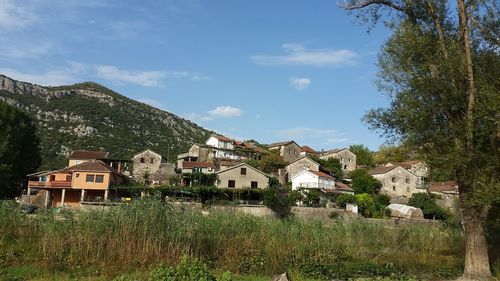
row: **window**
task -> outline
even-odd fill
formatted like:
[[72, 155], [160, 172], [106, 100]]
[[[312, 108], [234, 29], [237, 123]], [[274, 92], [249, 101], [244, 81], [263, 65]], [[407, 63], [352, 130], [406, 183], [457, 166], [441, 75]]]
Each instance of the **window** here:
[[96, 183], [103, 183], [104, 179], [104, 175], [96, 175], [95, 180]]
[[251, 188], [254, 189], [258, 188], [258, 182], [256, 181], [251, 181]]
[[344, 165], [344, 170], [348, 169], [347, 168], [347, 165]]
[[392, 177], [391, 180], [392, 182], [396, 182], [396, 177]]
[[140, 158], [140, 163], [145, 163], [145, 159], [144, 158]]
[[79, 178], [80, 174], [78, 173], [76, 173], [76, 178]]
[[407, 187], [407, 192], [410, 192], [410, 187]]
[[348, 162], [351, 162], [351, 158], [348, 158]]
[[242, 175], [246, 175], [247, 169], [245, 168], [241, 168], [240, 173]]
[[408, 185], [410, 182], [410, 178], [407, 177], [405, 180], [405, 181]]
[[151, 158], [150, 161], [151, 164], [155, 163], [154, 162], [154, 158]]
[[394, 186], [392, 186], [393, 191], [396, 191], [396, 187]]
[[86, 175], [86, 182], [94, 182], [95, 176], [95, 175], [88, 174], [90, 175]]
[[228, 180], [228, 188], [235, 188], [235, 180]]

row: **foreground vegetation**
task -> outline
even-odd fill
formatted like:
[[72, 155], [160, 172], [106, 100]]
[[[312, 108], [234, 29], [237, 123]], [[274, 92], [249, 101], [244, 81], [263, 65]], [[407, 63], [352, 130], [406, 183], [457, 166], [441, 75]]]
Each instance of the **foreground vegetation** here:
[[323, 280], [374, 276], [389, 277], [411, 277], [426, 278], [459, 276], [463, 263], [463, 238], [460, 231], [436, 225], [404, 225], [392, 227], [368, 223], [362, 220], [340, 221], [326, 225], [316, 222], [306, 222], [292, 219], [284, 220], [258, 218], [250, 216], [222, 213], [213, 213], [208, 216], [170, 206], [155, 200], [148, 200], [103, 211], [49, 213], [40, 213], [28, 217], [20, 213], [16, 205], [11, 202], [0, 202], [0, 273], [14, 267], [33, 266], [48, 274], [82, 270], [92, 275], [101, 275], [111, 279], [131, 271], [141, 270], [146, 271], [163, 264], [168, 267], [177, 265], [183, 256], [196, 259], [218, 274], [229, 271], [234, 275], [271, 275], [288, 271], [297, 272], [301, 276]]

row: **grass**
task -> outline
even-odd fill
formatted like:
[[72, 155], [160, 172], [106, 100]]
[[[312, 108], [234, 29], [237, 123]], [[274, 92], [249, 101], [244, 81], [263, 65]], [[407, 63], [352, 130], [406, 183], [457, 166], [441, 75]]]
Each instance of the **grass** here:
[[457, 230], [436, 225], [404, 225], [392, 227], [369, 223], [363, 220], [341, 221], [329, 225], [292, 219], [288, 220], [266, 219], [245, 215], [218, 213], [207, 216], [194, 212], [179, 210], [154, 199], [113, 208], [106, 211], [66, 212], [57, 215], [47, 212], [28, 217], [20, 213], [17, 207], [11, 202], [0, 202], [0, 278], [9, 269], [34, 267], [44, 274], [79, 274], [83, 277], [94, 276], [110, 279], [125, 273], [147, 272], [151, 267], [160, 264], [177, 264], [183, 255], [198, 258], [214, 271], [230, 271], [238, 276], [269, 276], [291, 270], [301, 278], [332, 279], [342, 279], [374, 276], [389, 277], [400, 276], [424, 278], [445, 278], [458, 276], [461, 270], [464, 250], [462, 234]]

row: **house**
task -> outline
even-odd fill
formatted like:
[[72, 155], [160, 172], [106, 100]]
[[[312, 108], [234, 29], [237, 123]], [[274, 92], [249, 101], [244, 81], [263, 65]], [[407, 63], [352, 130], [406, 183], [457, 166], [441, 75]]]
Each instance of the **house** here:
[[389, 196], [396, 200], [401, 199], [403, 202], [408, 200], [414, 193], [426, 192], [425, 188], [417, 188], [417, 176], [409, 171], [400, 166], [389, 166], [387, 167], [377, 167], [369, 171], [372, 176], [380, 181], [382, 185], [380, 192]]
[[213, 162], [206, 162], [190, 161], [186, 161], [182, 163], [181, 171], [183, 174], [186, 173], [199, 173], [210, 174], [215, 173], [215, 166]]
[[132, 176], [135, 181], [144, 183], [149, 185], [152, 184], [162, 184], [168, 181], [169, 178], [175, 175], [175, 169], [174, 164], [169, 163], [159, 154], [151, 150], [147, 149], [133, 156], [133, 169]]
[[457, 202], [459, 198], [459, 189], [458, 185], [456, 181], [448, 181], [444, 182], [432, 182], [428, 190], [432, 194], [438, 195], [437, 203], [443, 207], [453, 210], [457, 211]]
[[385, 165], [386, 167], [395, 166], [400, 166], [404, 168], [417, 176], [417, 187], [422, 188], [424, 188], [428, 174], [429, 170], [427, 165], [423, 161], [419, 160], [406, 160], [408, 161], [400, 162], [401, 163], [396, 162], [388, 163]]
[[71, 154], [70, 153], [68, 166], [72, 166], [86, 162], [96, 160], [101, 160], [105, 159], [109, 156], [109, 152], [103, 151], [93, 151], [79, 150], [75, 150]]
[[300, 157], [301, 149], [301, 147], [294, 141], [283, 141], [285, 142], [281, 142], [273, 143], [268, 145], [268, 149], [272, 151], [274, 150], [278, 150], [280, 155], [284, 158], [284, 160], [290, 163], [291, 162]]
[[205, 144], [193, 144], [187, 153], [183, 153], [178, 155], [177, 158], [177, 167], [180, 168], [182, 167], [182, 162], [187, 161], [210, 162], [214, 160], [216, 151], [215, 152], [215, 147]]
[[45, 206], [62, 207], [69, 207], [74, 208], [79, 207], [82, 202], [105, 201], [108, 199], [109, 191], [112, 186], [119, 185], [127, 181], [127, 177], [105, 163], [99, 160], [91, 160], [59, 170], [46, 172], [41, 172], [29, 175], [28, 188], [28, 197], [33, 189], [47, 190], [45, 202]]
[[320, 159], [327, 160], [331, 158], [335, 158], [339, 160], [342, 166], [342, 170], [344, 174], [346, 174], [356, 169], [356, 155], [352, 152], [346, 148], [341, 148], [343, 149], [335, 149], [331, 150], [321, 153]]
[[303, 157], [298, 158], [285, 167], [285, 182], [289, 182], [293, 177], [299, 173], [304, 170], [319, 171], [320, 165], [320, 164], [310, 158], [306, 156], [301, 156]]
[[216, 172], [218, 178], [216, 184], [217, 188], [233, 188], [237, 189], [250, 188], [254, 189], [258, 188], [263, 189], [267, 188], [269, 185], [269, 176], [263, 172], [245, 163], [242, 163], [235, 166]]
[[292, 184], [292, 190], [307, 189], [328, 189], [335, 190], [335, 178], [325, 173], [319, 171], [309, 170], [303, 170], [291, 178]]
[[319, 157], [320, 155], [321, 154], [310, 147], [308, 146], [302, 146], [301, 149], [300, 155], [302, 156]]
[[241, 156], [237, 152], [235, 149], [236, 147], [236, 140], [220, 135], [212, 134], [209, 138], [205, 143], [207, 145], [212, 146], [215, 152], [214, 157], [215, 158], [229, 159], [236, 160], [240, 160]]

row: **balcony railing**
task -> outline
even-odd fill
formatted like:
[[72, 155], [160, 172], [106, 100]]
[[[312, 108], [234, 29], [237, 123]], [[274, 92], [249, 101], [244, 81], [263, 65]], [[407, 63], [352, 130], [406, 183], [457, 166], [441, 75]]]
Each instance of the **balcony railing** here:
[[50, 182], [50, 187], [58, 188], [71, 187], [71, 181], [54, 181]]
[[28, 184], [28, 186], [32, 188], [43, 187], [48, 187], [50, 186], [48, 182], [31, 181], [29, 181]]

